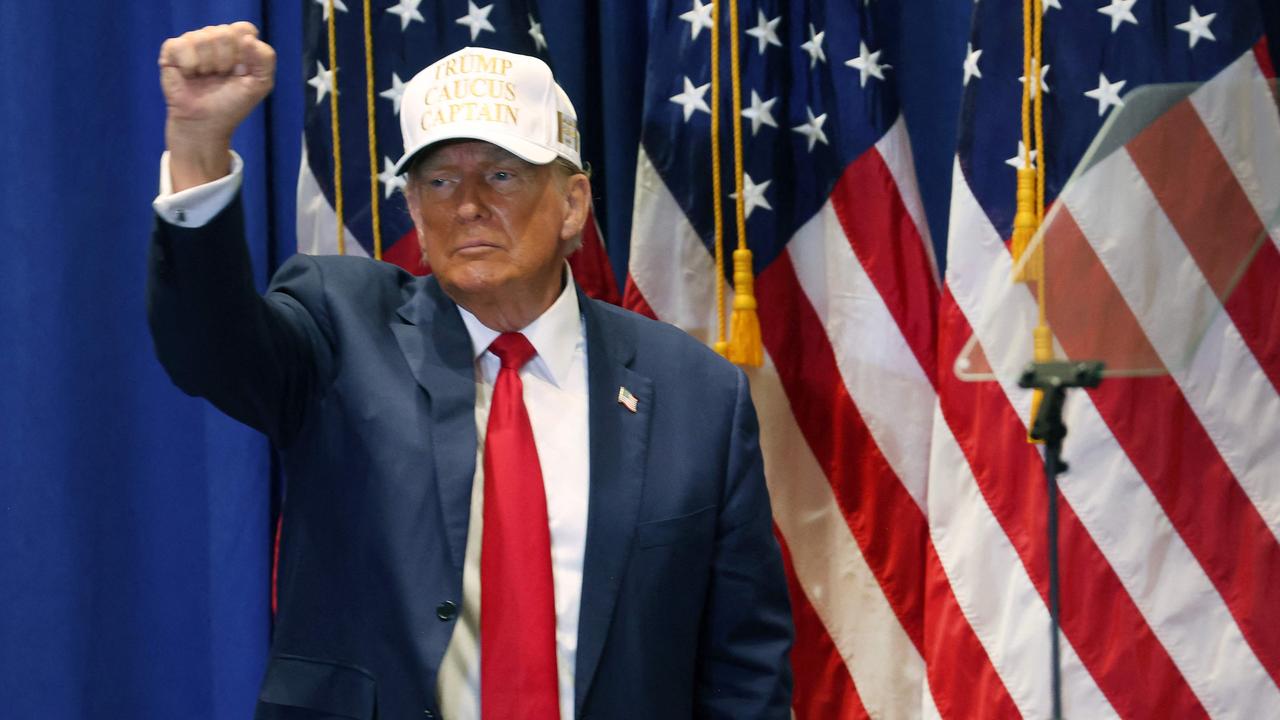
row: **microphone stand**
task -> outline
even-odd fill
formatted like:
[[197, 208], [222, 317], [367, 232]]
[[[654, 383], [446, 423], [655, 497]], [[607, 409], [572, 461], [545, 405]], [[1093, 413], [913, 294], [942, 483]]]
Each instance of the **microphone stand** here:
[[1051, 683], [1054, 720], [1062, 720], [1061, 677], [1059, 639], [1060, 610], [1059, 597], [1057, 476], [1069, 469], [1061, 457], [1062, 440], [1068, 433], [1062, 415], [1067, 390], [1071, 388], [1094, 388], [1102, 381], [1103, 362], [1097, 361], [1050, 361], [1029, 363], [1019, 380], [1019, 387], [1042, 390], [1043, 396], [1029, 433], [1031, 438], [1043, 442], [1045, 446], [1044, 469], [1047, 482], [1048, 500], [1048, 542], [1049, 578], [1048, 600], [1050, 616], [1051, 648]]

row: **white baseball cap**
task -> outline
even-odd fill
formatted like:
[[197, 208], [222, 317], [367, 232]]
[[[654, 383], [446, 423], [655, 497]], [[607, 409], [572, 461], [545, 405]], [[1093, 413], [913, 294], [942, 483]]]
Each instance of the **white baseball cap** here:
[[405, 86], [401, 105], [400, 120], [405, 151], [393, 170], [398, 174], [403, 173], [413, 156], [434, 143], [453, 139], [474, 139], [492, 143], [531, 163], [544, 165], [561, 156], [581, 169], [576, 113], [567, 95], [555, 81], [548, 65], [538, 58], [485, 48], [468, 47], [446, 56], [416, 74]]

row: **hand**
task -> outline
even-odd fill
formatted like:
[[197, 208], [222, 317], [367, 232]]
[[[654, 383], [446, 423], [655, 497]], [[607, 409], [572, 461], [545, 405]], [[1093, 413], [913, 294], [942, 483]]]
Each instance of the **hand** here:
[[170, 153], [170, 171], [175, 192], [217, 179], [230, 172], [230, 139], [235, 129], [273, 88], [276, 58], [274, 50], [258, 38], [257, 28], [247, 21], [232, 24], [205, 27], [168, 40], [161, 47], [159, 61], [161, 83], [167, 106], [166, 143]]

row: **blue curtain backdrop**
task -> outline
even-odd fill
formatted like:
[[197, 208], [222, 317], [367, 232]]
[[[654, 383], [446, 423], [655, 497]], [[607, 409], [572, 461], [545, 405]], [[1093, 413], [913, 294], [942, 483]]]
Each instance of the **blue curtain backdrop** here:
[[[163, 135], [163, 101], [158, 88], [156, 58], [163, 38], [206, 24], [246, 18], [258, 23], [281, 56], [276, 93], [245, 125], [234, 143], [248, 164], [244, 192], [251, 250], [261, 283], [292, 249], [302, 103], [301, 12], [304, 2], [122, 0], [111, 3], [0, 3], [0, 104], [0, 381], [0, 718], [249, 718], [267, 647], [272, 458], [265, 440], [173, 388], [153, 357], [145, 323], [144, 262]], [[633, 0], [560, 0], [541, 4], [557, 71], [584, 115], [589, 115], [588, 156], [595, 158], [600, 214], [616, 272], [625, 273], [644, 53], [644, 4]], [[942, 259], [969, 0], [901, 0], [901, 46], [914, 49], [895, 63], [930, 225]], [[1262, 3], [1274, 29], [1280, 19], [1280, 3]]]

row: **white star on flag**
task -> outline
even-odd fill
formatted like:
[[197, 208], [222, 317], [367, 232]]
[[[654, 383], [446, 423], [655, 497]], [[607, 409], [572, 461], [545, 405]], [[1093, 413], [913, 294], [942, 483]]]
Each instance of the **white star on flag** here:
[[384, 184], [384, 198], [390, 198], [395, 191], [404, 189], [406, 185], [406, 180], [404, 176], [396, 174], [394, 168], [394, 164], [392, 160], [384, 156], [384, 170], [378, 174], [378, 180]]
[[[1033, 84], [1031, 88], [1031, 98], [1035, 98], [1039, 90], [1043, 90], [1046, 94], [1050, 94], [1051, 90], [1047, 81], [1047, 75], [1052, 65], [1046, 65], [1040, 68], [1038, 59], [1034, 58], [1032, 60], [1033, 74], [1037, 74], [1038, 69], [1039, 82]], [[1026, 81], [1026, 75], [1020, 75], [1018, 79], [1020, 83], [1025, 85]]]
[[702, 29], [712, 30], [713, 26], [712, 13], [714, 9], [714, 3], [703, 4], [700, 0], [693, 0], [693, 8], [680, 15], [680, 19], [690, 23], [691, 40], [696, 40], [699, 36]]
[[1193, 5], [1191, 6], [1189, 20], [1175, 25], [1176, 29], [1188, 33], [1189, 48], [1193, 48], [1201, 38], [1216, 42], [1216, 39], [1209, 26], [1218, 13], [1211, 13], [1201, 16]]
[[[330, 9], [329, 0], [315, 0], [317, 4], [322, 5], [322, 20], [327, 22], [329, 19]], [[333, 7], [340, 12], [347, 12], [348, 10], [346, 6], [342, 0], [333, 0]]]
[[1055, 8], [1061, 10], [1062, 8], [1058, 0], [1042, 0], [1042, 15], [1047, 15], [1049, 8]]
[[827, 117], [826, 113], [816, 117], [813, 115], [812, 110], [806, 107], [806, 112], [808, 116], [808, 122], [792, 128], [792, 131], [805, 136], [808, 140], [808, 151], [811, 153], [818, 141], [825, 145], [829, 144], [828, 140], [822, 129]]
[[772, 45], [781, 47], [781, 43], [776, 32], [777, 27], [781, 20], [781, 16], [768, 21], [763, 10], [757, 9], [758, 19], [757, 26], [746, 31], [746, 34], [756, 38], [758, 42], [758, 53], [763, 55], [768, 46]]
[[1038, 152], [1035, 150], [1030, 151], [1030, 166], [1025, 162], [1026, 148], [1023, 142], [1019, 140], [1017, 154], [1013, 157], [1006, 160], [1005, 164], [1009, 165], [1017, 169], [1024, 169], [1028, 167], [1034, 169]]
[[825, 51], [821, 48], [824, 41], [825, 31], [817, 32], [815, 27], [809, 23], [809, 31], [810, 39], [801, 45], [801, 49], [810, 55], [810, 66], [812, 70], [819, 61], [826, 62]]
[[333, 71], [326, 70], [320, 61], [317, 61], [317, 73], [306, 83], [317, 90], [316, 105], [320, 104], [333, 85]]
[[695, 87], [689, 78], [685, 76], [683, 81], [685, 89], [680, 93], [671, 97], [670, 101], [682, 106], [685, 122], [689, 121], [694, 112], [699, 110], [710, 114], [710, 109], [704, 98], [710, 87], [710, 83]]
[[395, 115], [400, 113], [403, 94], [405, 85], [396, 72], [392, 72], [392, 87], [379, 93], [380, 97], [390, 99], [393, 103]]
[[966, 57], [964, 61], [963, 68], [964, 74], [963, 85], [967, 87], [968, 82], [973, 78], [982, 78], [982, 74], [979, 68], [978, 63], [983, 51], [980, 49], [974, 50], [971, 43], [967, 45]]
[[540, 51], [547, 49], [548, 45], [540, 23], [536, 22], [531, 13], [528, 17], [530, 28], [528, 33], [535, 43], [535, 48]]
[[[774, 210], [764, 195], [772, 181], [767, 180], [757, 186], [749, 175], [744, 172], [743, 179], [743, 193], [745, 197], [744, 210], [744, 217], [749, 218], [755, 207], [761, 207], [768, 210]], [[735, 192], [728, 195], [732, 199], [737, 200], [739, 195]]]
[[1115, 82], [1110, 82], [1103, 73], [1099, 73], [1099, 84], [1097, 88], [1085, 92], [1084, 95], [1099, 102], [1098, 115], [1102, 116], [1110, 106], [1120, 107], [1124, 104], [1119, 95], [1127, 81], [1123, 80]]
[[762, 124], [776, 128], [778, 127], [771, 113], [773, 105], [777, 102], [777, 97], [764, 102], [753, 88], [751, 92], [751, 102], [749, 107], [742, 110], [740, 115], [751, 120], [753, 138]]
[[891, 68], [888, 64], [879, 64], [879, 57], [882, 51], [869, 52], [865, 42], [860, 41], [860, 53], [858, 57], [846, 61], [845, 65], [858, 70], [860, 74], [860, 86], [865, 88], [868, 77], [874, 77], [880, 80], [884, 80], [883, 70]]
[[402, 31], [406, 30], [411, 21], [425, 22], [424, 18], [418, 9], [422, 0], [398, 0], [397, 5], [387, 8], [387, 12], [400, 16], [401, 21]]
[[1136, 4], [1137, 0], [1110, 0], [1110, 5], [1098, 9], [1098, 12], [1111, 17], [1111, 32], [1114, 34], [1123, 22], [1128, 22], [1138, 26], [1138, 21], [1132, 11], [1133, 6]]
[[497, 32], [488, 19], [489, 14], [493, 11], [493, 3], [480, 9], [472, 0], [468, 0], [468, 14], [456, 20], [457, 24], [469, 27], [472, 41], [476, 40], [482, 31]]

